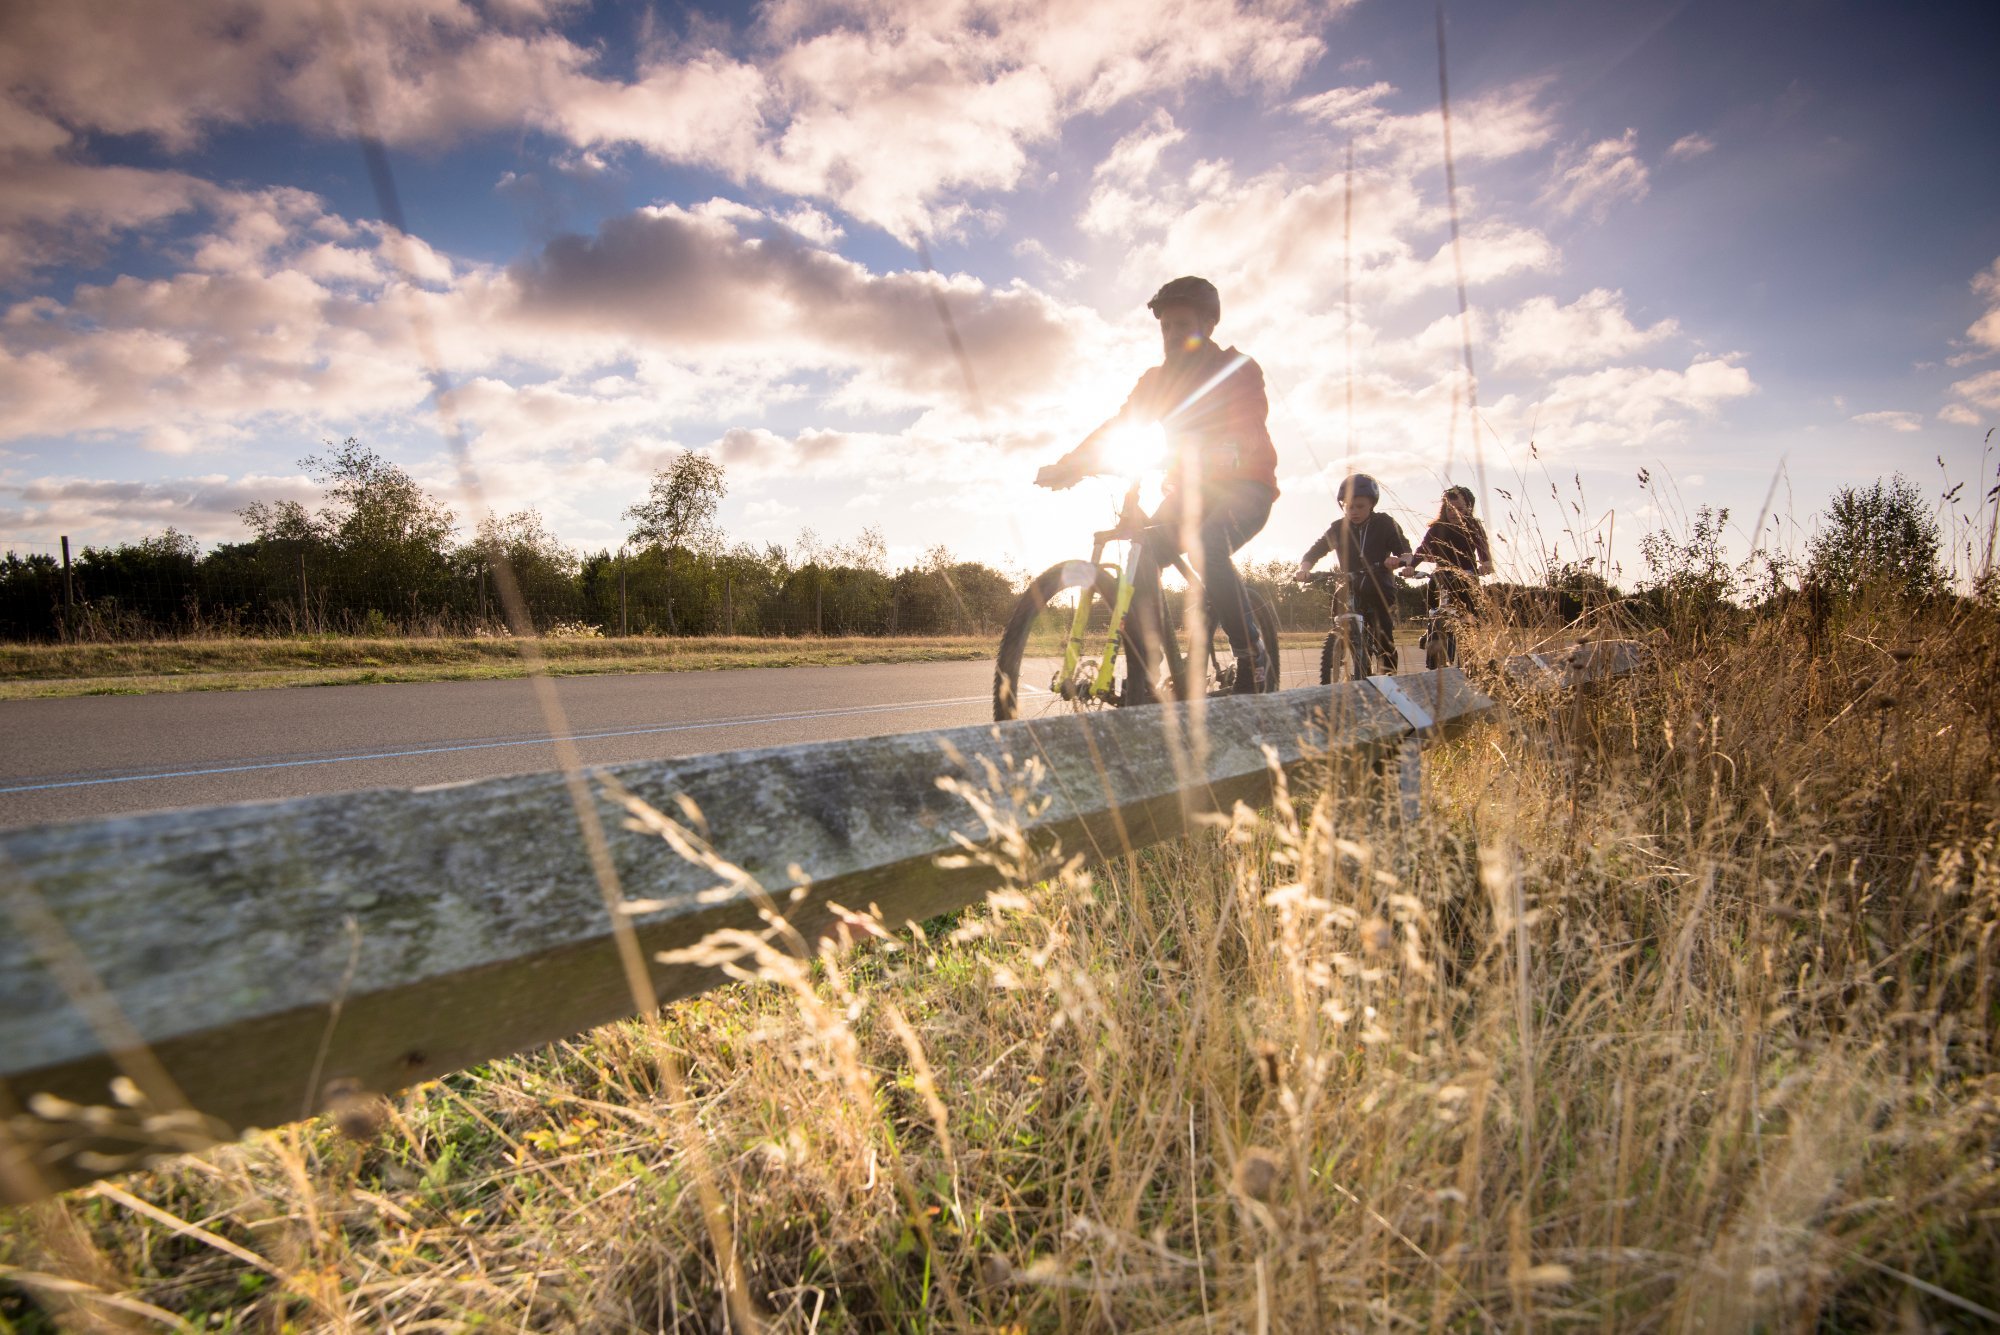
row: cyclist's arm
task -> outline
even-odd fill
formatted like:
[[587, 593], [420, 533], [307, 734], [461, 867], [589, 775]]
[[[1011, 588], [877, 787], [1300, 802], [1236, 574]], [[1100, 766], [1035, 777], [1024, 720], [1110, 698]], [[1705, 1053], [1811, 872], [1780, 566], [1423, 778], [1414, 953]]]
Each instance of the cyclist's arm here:
[[1413, 569], [1417, 559], [1399, 526], [1391, 518], [1390, 523], [1390, 553], [1383, 562], [1384, 568], [1392, 571]]
[[1063, 490], [1096, 473], [1102, 467], [1097, 453], [1105, 436], [1126, 419], [1123, 412], [1098, 427], [1080, 443], [1055, 462], [1039, 470], [1035, 480], [1038, 485]]
[[1148, 386], [1154, 374], [1150, 369], [1140, 379], [1118, 413], [1091, 432], [1084, 440], [1054, 463], [1039, 469], [1035, 484], [1054, 489], [1065, 489], [1102, 470], [1103, 464], [1097, 455], [1104, 438], [1116, 428], [1130, 421], [1143, 419]]
[[1299, 565], [1294, 572], [1294, 579], [1301, 580], [1310, 573], [1315, 564], [1333, 549], [1333, 529], [1330, 529], [1311, 545], [1300, 559]]

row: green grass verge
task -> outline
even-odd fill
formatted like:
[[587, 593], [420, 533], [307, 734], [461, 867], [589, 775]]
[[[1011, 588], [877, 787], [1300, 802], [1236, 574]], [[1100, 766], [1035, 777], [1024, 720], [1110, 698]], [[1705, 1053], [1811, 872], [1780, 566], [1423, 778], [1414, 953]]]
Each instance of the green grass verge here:
[[[294, 686], [506, 678], [527, 675], [520, 641], [480, 638], [351, 639], [330, 638], [173, 640], [112, 644], [0, 644], [0, 700], [107, 694], [140, 694]], [[632, 637], [543, 639], [534, 642], [551, 673], [561, 675], [980, 659], [992, 653], [993, 641], [986, 637], [793, 639]]]

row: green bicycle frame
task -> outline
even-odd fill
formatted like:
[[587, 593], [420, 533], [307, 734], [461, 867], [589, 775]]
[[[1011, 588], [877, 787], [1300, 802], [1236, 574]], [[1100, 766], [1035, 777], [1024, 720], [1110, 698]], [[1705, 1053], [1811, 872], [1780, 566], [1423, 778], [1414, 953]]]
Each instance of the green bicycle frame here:
[[[1116, 656], [1122, 629], [1135, 598], [1137, 588], [1128, 565], [1103, 562], [1103, 543], [1094, 548], [1090, 566], [1093, 571], [1108, 571], [1114, 574], [1117, 588], [1105, 645], [1090, 692], [1093, 698], [1108, 697], [1114, 685]], [[1079, 597], [1065, 645], [1060, 681], [1071, 681], [1081, 660], [1095, 583], [1094, 578], [1079, 589]], [[1178, 688], [1183, 678], [1183, 661], [1171, 633], [1161, 636], [1170, 676]], [[1172, 564], [1198, 589], [1198, 583], [1184, 563], [1177, 559]], [[1130, 664], [1127, 670], [1143, 670], [1143, 664]]]

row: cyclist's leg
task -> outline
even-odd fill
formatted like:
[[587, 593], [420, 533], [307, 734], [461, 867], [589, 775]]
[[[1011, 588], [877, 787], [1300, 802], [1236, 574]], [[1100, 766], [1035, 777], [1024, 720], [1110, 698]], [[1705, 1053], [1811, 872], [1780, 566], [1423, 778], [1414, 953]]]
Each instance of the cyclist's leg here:
[[1178, 553], [1167, 546], [1170, 540], [1150, 526], [1132, 546], [1133, 599], [1125, 620], [1127, 641], [1130, 646], [1124, 701], [1127, 705], [1153, 703], [1157, 696], [1152, 689], [1163, 651], [1157, 640], [1162, 611], [1159, 594], [1159, 576], [1162, 563]]
[[1249, 627], [1251, 611], [1247, 592], [1233, 564], [1232, 555], [1260, 531], [1268, 519], [1275, 496], [1270, 490], [1252, 482], [1211, 486], [1200, 532], [1205, 568], [1203, 575], [1209, 611], [1223, 629], [1233, 652], [1240, 660], [1247, 655], [1252, 638]]
[[1393, 610], [1387, 603], [1375, 597], [1363, 596], [1358, 600], [1369, 642], [1370, 654], [1376, 671], [1394, 673], [1399, 666], [1399, 656], [1394, 641], [1395, 620]]

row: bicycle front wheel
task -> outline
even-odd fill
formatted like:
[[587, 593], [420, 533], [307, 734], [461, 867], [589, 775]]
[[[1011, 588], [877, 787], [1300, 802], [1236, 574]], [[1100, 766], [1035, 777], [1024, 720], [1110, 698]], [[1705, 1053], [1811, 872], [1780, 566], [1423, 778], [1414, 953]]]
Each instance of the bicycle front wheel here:
[[[1117, 583], [1106, 571], [1083, 560], [1060, 563], [1041, 573], [1018, 598], [1002, 638], [997, 657], [993, 691], [995, 721], [1112, 707], [1122, 702], [1120, 676], [1128, 674], [1136, 660], [1124, 633], [1111, 651], [1114, 657], [1110, 689], [1100, 693], [1095, 688], [1109, 637], [1108, 617], [1116, 603]], [[1064, 675], [1065, 646], [1073, 625], [1079, 598], [1095, 604], [1076, 665]]]
[[1435, 670], [1455, 663], [1457, 656], [1457, 641], [1455, 632], [1448, 622], [1440, 621], [1427, 630], [1424, 643], [1426, 670]]
[[1369, 674], [1369, 663], [1365, 639], [1366, 631], [1343, 618], [1323, 641], [1320, 668], [1321, 685], [1330, 685], [1336, 682], [1365, 679]]

